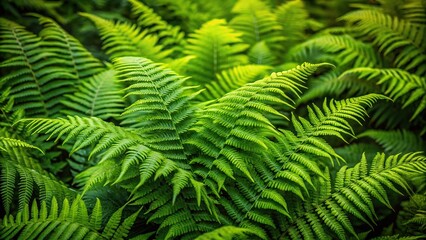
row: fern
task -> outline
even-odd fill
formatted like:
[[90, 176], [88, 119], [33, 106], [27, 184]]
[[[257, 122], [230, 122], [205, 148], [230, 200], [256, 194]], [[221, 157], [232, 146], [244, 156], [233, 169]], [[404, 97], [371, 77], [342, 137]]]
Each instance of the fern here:
[[88, 13], [81, 13], [81, 15], [93, 21], [98, 29], [103, 41], [103, 47], [111, 59], [127, 56], [145, 57], [160, 62], [165, 61], [168, 56], [172, 51], [164, 49], [162, 45], [158, 44], [158, 37], [154, 35], [150, 35], [147, 30], [142, 30], [137, 26], [127, 23], [115, 23], [113, 22]]
[[416, 102], [419, 102], [417, 108], [412, 116], [410, 120], [412, 120], [418, 116], [426, 107], [426, 82], [425, 78], [399, 69], [386, 69], [364, 68], [357, 68], [346, 71], [341, 77], [343, 78], [348, 77], [352, 75], [359, 76], [359, 78], [369, 80], [376, 79], [378, 85], [384, 85], [384, 93], [395, 100], [402, 98], [404, 104], [402, 107], [404, 108]]
[[88, 79], [83, 80], [78, 87], [77, 91], [72, 95], [67, 95], [65, 100], [61, 101], [68, 108], [61, 111], [67, 115], [75, 115], [93, 117], [97, 117], [102, 119], [106, 119], [112, 117], [117, 117], [124, 111], [124, 102], [121, 96], [122, 94], [121, 89], [122, 89], [115, 76], [115, 72], [113, 70], [109, 70], [100, 73]]
[[237, 66], [223, 71], [219, 74], [217, 74], [217, 81], [213, 81], [206, 85], [205, 86], [205, 90], [195, 97], [201, 101], [205, 101], [217, 99], [225, 95], [225, 94], [259, 78], [270, 67], [262, 65], [245, 65], [243, 66]]
[[368, 137], [373, 139], [382, 147], [385, 152], [389, 154], [406, 153], [410, 152], [421, 151], [425, 149], [424, 144], [421, 139], [418, 135], [412, 132], [405, 130], [386, 131], [376, 130], [368, 130], [357, 136], [360, 138], [364, 137]]
[[47, 46], [49, 51], [56, 53], [61, 60], [66, 64], [68, 69], [66, 71], [73, 74], [78, 81], [76, 82], [81, 82], [81, 80], [101, 72], [103, 68], [102, 64], [99, 60], [92, 56], [90, 52], [85, 49], [79, 41], [69, 34], [55, 22], [51, 19], [37, 14], [31, 14], [38, 18], [40, 23], [44, 27], [40, 34], [40, 35]]
[[[242, 64], [247, 63], [248, 60], [246, 56], [241, 53], [248, 48], [248, 45], [243, 43], [241, 38], [241, 33], [236, 32], [226, 25], [225, 20], [214, 19], [204, 24], [201, 29], [190, 35], [185, 52], [188, 55], [193, 55], [196, 57], [188, 63], [188, 72], [192, 77], [191, 82], [198, 84], [204, 85], [215, 79], [215, 76], [223, 70]], [[221, 35], [216, 35], [219, 31]]]
[[0, 67], [9, 69], [8, 74], [4, 75], [0, 80], [0, 85], [8, 81], [8, 86], [12, 87], [11, 94], [14, 97], [15, 109], [21, 108], [33, 116], [51, 116], [56, 114], [61, 109], [60, 102], [64, 94], [72, 92], [73, 76], [65, 71], [63, 67], [63, 62], [60, 61], [56, 54], [47, 50], [41, 39], [32, 33], [25, 30], [25, 28], [11, 21], [1, 18], [0, 23], [1, 32], [0, 39], [0, 52], [11, 57], [1, 63]]
[[[380, 66], [380, 61], [372, 46], [364, 43], [355, 39], [349, 35], [331, 35], [325, 34], [313, 38], [297, 46], [290, 51], [289, 58], [295, 61], [308, 61], [310, 52], [318, 51], [335, 54], [336, 58], [332, 59], [334, 63], [343, 66], [347, 65], [356, 67], [365, 66]], [[329, 59], [319, 59], [319, 61], [325, 61]]]
[[[180, 77], [170, 70], [161, 68], [160, 66], [147, 59], [141, 58], [120, 58], [116, 60], [114, 65], [118, 72], [118, 76], [123, 82], [127, 82], [130, 86], [126, 89], [127, 93], [126, 97], [139, 97], [139, 99], [127, 108], [123, 114], [125, 118], [130, 115], [132, 121], [140, 121], [140, 123], [132, 126], [140, 129], [139, 133], [146, 139], [146, 142], [152, 149], [161, 151], [167, 157], [171, 159], [183, 160], [187, 159], [184, 146], [186, 133], [195, 120], [191, 117], [195, 109], [188, 102], [190, 98], [185, 92], [186, 89], [182, 86], [185, 79]], [[134, 114], [139, 115], [136, 119]]]
[[[20, 210], [34, 198], [37, 191], [39, 199], [49, 201], [54, 195], [63, 200], [64, 197], [73, 196], [74, 192], [67, 187], [53, 176], [44, 170], [42, 168], [38, 162], [28, 153], [24, 150], [25, 148], [41, 150], [36, 147], [18, 139], [4, 131], [2, 132], [5, 137], [0, 137], [0, 146], [1, 184], [0, 193], [6, 214], [10, 213], [14, 207], [13, 200], [17, 197], [19, 208]], [[14, 193], [16, 189], [19, 194]]]
[[356, 237], [356, 233], [351, 224], [349, 216], [360, 220], [367, 223], [374, 222], [377, 217], [371, 199], [375, 199], [387, 207], [392, 208], [384, 188], [388, 188], [398, 193], [402, 194], [398, 188], [402, 189], [409, 193], [408, 183], [406, 177], [424, 171], [425, 167], [425, 157], [416, 153], [410, 153], [401, 156], [397, 155], [390, 156], [386, 158], [384, 154], [379, 154], [372, 160], [372, 164], [368, 164], [367, 160], [364, 156], [360, 162], [352, 168], [342, 167], [337, 174], [332, 192], [323, 196], [319, 203], [309, 202], [306, 204], [314, 204], [311, 209], [299, 217], [293, 220], [293, 223], [286, 233], [284, 238], [297, 239], [301, 237], [308, 239], [327, 238], [334, 237], [345, 238], [348, 233]]
[[194, 158], [193, 162], [199, 164], [196, 173], [205, 178], [206, 183], [215, 193], [221, 189], [227, 177], [233, 179], [236, 172], [240, 172], [253, 182], [249, 169], [250, 162], [262, 156], [257, 154], [266, 150], [267, 137], [278, 134], [268, 119], [262, 115], [269, 113], [280, 116], [285, 120], [286, 117], [270, 106], [274, 104], [286, 105], [291, 107], [293, 103], [288, 94], [293, 94], [297, 95], [304, 81], [322, 65], [313, 65], [307, 63], [287, 72], [275, 73], [268, 77], [246, 85], [227, 94], [203, 110], [202, 114], [194, 130], [198, 133], [196, 138], [189, 141], [204, 153], [200, 157]]
[[132, 7], [132, 12], [137, 18], [137, 23], [141, 28], [148, 29], [149, 34], [156, 34], [159, 38], [159, 43], [165, 46], [165, 47], [170, 46], [174, 51], [181, 52], [183, 47], [185, 43], [184, 35], [179, 26], [174, 26], [170, 25], [165, 21], [150, 8], [143, 3], [137, 0], [130, 0]]
[[[358, 98], [350, 99], [338, 102], [330, 101], [329, 106], [325, 102], [322, 112], [318, 107], [308, 108], [310, 120], [293, 117], [292, 122], [297, 134], [282, 129], [282, 134], [278, 135], [278, 143], [270, 146], [272, 150], [272, 155], [264, 157], [263, 161], [258, 160], [253, 162], [254, 173], [258, 175], [252, 184], [240, 179], [236, 185], [226, 186], [229, 198], [221, 198], [221, 202], [225, 207], [227, 211], [240, 226], [247, 228], [255, 228], [258, 236], [265, 239], [270, 238], [276, 227], [274, 215], [278, 218], [291, 218], [290, 212], [291, 204], [288, 200], [291, 193], [298, 198], [304, 200], [314, 186], [312, 181], [317, 177], [324, 177], [321, 168], [330, 160], [341, 159], [322, 137], [327, 136], [335, 136], [344, 140], [342, 134], [352, 135], [352, 129], [347, 120], [359, 121], [366, 113], [363, 105], [369, 106], [383, 96], [377, 95], [369, 95]], [[269, 236], [262, 228], [269, 231]]]
[[393, 52], [395, 57], [393, 59], [394, 67], [403, 68], [408, 71], [411, 71], [419, 75], [425, 74], [426, 70], [425, 64], [426, 58], [424, 53], [425, 49], [424, 37], [426, 29], [424, 25], [413, 24], [407, 21], [378, 12], [380, 11], [370, 10], [358, 10], [347, 14], [340, 18], [349, 24], [352, 31], [359, 37], [372, 38], [374, 45], [378, 46], [380, 52], [385, 56]]
[[40, 208], [34, 200], [30, 210], [27, 204], [15, 217], [11, 215], [5, 216], [1, 223], [0, 233], [5, 239], [24, 238], [31, 238], [54, 239], [60, 238], [65, 239], [96, 239], [100, 238], [107, 239], [124, 239], [128, 234], [130, 229], [139, 213], [139, 210], [121, 222], [121, 216], [122, 208], [118, 209], [107, 222], [106, 226], [102, 228], [101, 223], [102, 217], [101, 204], [98, 198], [91, 215], [89, 215], [85, 204], [80, 197], [76, 197], [71, 203], [65, 198], [60, 208], [56, 199], [57, 198], [53, 198], [50, 204], [50, 208], [47, 207], [46, 201], [41, 201]]
[[263, 41], [272, 49], [276, 50], [280, 47], [279, 42], [285, 39], [279, 34], [282, 29], [278, 23], [276, 17], [262, 1], [256, 0], [241, 0], [235, 4], [232, 10], [233, 13], [237, 14], [229, 23], [231, 27], [240, 32], [243, 33], [242, 38], [244, 42], [249, 44], [252, 46], [258, 42]]

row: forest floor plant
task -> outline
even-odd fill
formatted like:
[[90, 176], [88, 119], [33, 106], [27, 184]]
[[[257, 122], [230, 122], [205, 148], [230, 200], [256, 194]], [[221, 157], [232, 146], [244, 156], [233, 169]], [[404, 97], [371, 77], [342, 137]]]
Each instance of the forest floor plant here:
[[[426, 142], [426, 4], [424, 0], [334, 1], [312, 1], [232, 0], [226, 1], [156, 0], [100, 1], [64, 1], [62, 8], [56, 1], [7, 1], [2, 7], [5, 13], [0, 19], [0, 239], [366, 239], [420, 239], [426, 237]], [[336, 19], [326, 13], [332, 10], [340, 17]]]

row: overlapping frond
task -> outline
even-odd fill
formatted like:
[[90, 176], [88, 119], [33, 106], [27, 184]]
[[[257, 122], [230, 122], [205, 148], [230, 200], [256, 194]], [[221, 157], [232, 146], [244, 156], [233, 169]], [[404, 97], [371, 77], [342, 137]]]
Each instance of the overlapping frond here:
[[302, 41], [306, 35], [305, 32], [308, 28], [309, 22], [309, 17], [308, 12], [303, 2], [304, 1], [296, 0], [284, 2], [276, 9], [274, 13], [277, 17], [277, 21], [282, 28], [281, 32], [285, 38], [283, 42], [285, 49], [287, 49], [291, 47], [295, 44]]
[[[380, 66], [380, 61], [372, 46], [355, 39], [349, 35], [336, 35], [324, 34], [310, 39], [301, 44], [298, 45], [291, 50], [289, 54], [289, 58], [295, 61], [308, 61], [311, 53], [319, 51], [328, 54], [335, 54], [335, 57], [326, 59], [332, 61], [339, 66], [343, 66], [347, 65], [355, 67], [363, 67], [370, 66], [368, 67]], [[325, 54], [321, 54], [322, 59]]]
[[231, 240], [235, 238], [236, 237], [246, 237], [246, 233], [250, 233], [250, 230], [248, 229], [231, 226], [224, 226], [207, 233], [205, 233], [194, 239], [197, 240]]
[[140, 211], [138, 211], [121, 221], [123, 208], [118, 209], [108, 220], [104, 227], [102, 221], [102, 207], [98, 198], [90, 216], [88, 213], [86, 203], [78, 196], [70, 203], [68, 199], [64, 199], [60, 207], [55, 197], [50, 201], [42, 201], [39, 207], [35, 200], [30, 207], [28, 203], [20, 212], [15, 215], [6, 215], [2, 221], [0, 227], [0, 235], [5, 239], [86, 239], [123, 239], [128, 236], [130, 229], [138, 216]]
[[[334, 181], [333, 191], [328, 194], [322, 201], [312, 206], [312, 210], [308, 211], [299, 217], [293, 219], [292, 224], [281, 238], [288, 239], [301, 239], [299, 238], [312, 239], [336, 238], [345, 239], [348, 235], [357, 236], [350, 219], [354, 218], [371, 225], [377, 218], [373, 204], [373, 199], [390, 208], [391, 207], [385, 187], [397, 193], [402, 194], [400, 190], [410, 193], [407, 177], [426, 171], [426, 157], [417, 153], [411, 153], [403, 155], [394, 155], [387, 157], [383, 154], [377, 154], [375, 158], [368, 164], [367, 160], [364, 156], [360, 162], [350, 169], [346, 165], [340, 169]], [[306, 204], [313, 204], [308, 201]]]
[[108, 70], [92, 76], [93, 77], [82, 80], [79, 85], [75, 93], [71, 95], [67, 95], [65, 100], [61, 102], [68, 107], [61, 112], [67, 115], [74, 115], [92, 117], [97, 117], [102, 119], [106, 119], [119, 116], [124, 110], [125, 106], [122, 98], [123, 94], [122, 88], [116, 78], [114, 70]]
[[266, 71], [270, 67], [263, 65], [245, 65], [241, 66], [237, 66], [229, 69], [224, 70], [219, 74], [217, 74], [216, 81], [212, 81], [205, 85], [205, 90], [195, 97], [197, 99], [203, 101], [218, 99], [223, 96], [227, 93], [236, 89], [248, 83], [263, 77], [262, 75], [266, 75]]
[[296, 207], [295, 200], [289, 202], [290, 196], [304, 200], [315, 189], [314, 180], [318, 178], [324, 178], [323, 167], [328, 161], [341, 160], [330, 145], [323, 138], [327, 136], [334, 136], [344, 140], [342, 134], [353, 136], [350, 120], [359, 121], [366, 115], [365, 105], [369, 106], [383, 96], [377, 95], [368, 95], [363, 97], [338, 101], [325, 102], [321, 111], [317, 106], [308, 107], [309, 119], [292, 117], [292, 123], [296, 131], [295, 134], [287, 130], [282, 130], [282, 134], [277, 135], [278, 143], [268, 145], [271, 150], [271, 154], [263, 156], [262, 160], [253, 161], [253, 173], [255, 181], [251, 182], [240, 180], [235, 184], [227, 185], [226, 189], [229, 197], [222, 197], [220, 201], [228, 213], [239, 226], [256, 230], [258, 236], [265, 239], [271, 238], [276, 230], [271, 230], [277, 228], [275, 216], [279, 218], [292, 218], [290, 207]]
[[71, 153], [88, 146], [94, 146], [91, 152], [91, 157], [103, 153], [102, 160], [104, 160], [118, 156], [124, 153], [127, 148], [140, 144], [143, 144], [144, 140], [138, 135], [95, 117], [90, 117], [68, 116], [67, 118], [49, 119], [26, 119], [28, 132], [35, 134], [41, 133], [49, 136], [49, 138], [55, 138], [55, 142], [64, 137], [63, 143], [73, 140], [74, 144], [71, 150]]
[[367, 9], [363, 10], [353, 11], [340, 18], [349, 24], [348, 28], [357, 36], [366, 38], [364, 39], [372, 39], [372, 44], [377, 46], [380, 52], [385, 56], [393, 55], [395, 56], [392, 61], [394, 63], [394, 67], [402, 68], [408, 71], [421, 75], [426, 72], [426, 53], [425, 55], [426, 44], [424, 40], [426, 33], [426, 26], [421, 24], [414, 24], [408, 21], [388, 15], [376, 10]]
[[123, 116], [129, 120], [139, 122], [131, 126], [138, 128], [138, 132], [144, 137], [145, 141], [152, 149], [160, 151], [168, 158], [182, 161], [187, 159], [184, 144], [186, 140], [186, 134], [195, 121], [193, 114], [195, 109], [189, 102], [190, 98], [183, 84], [186, 79], [167, 69], [145, 58], [126, 57], [115, 60], [114, 64], [119, 80], [130, 86], [125, 89], [127, 98], [136, 97], [136, 101], [125, 110]]
[[163, 49], [163, 46], [158, 43], [159, 38], [155, 35], [148, 34], [148, 30], [143, 30], [137, 26], [129, 23], [123, 22], [124, 23], [116, 22], [116, 23], [88, 13], [81, 13], [81, 15], [88, 18], [95, 23], [103, 42], [103, 48], [108, 56], [112, 59], [119, 57], [131, 56], [148, 58], [160, 62], [166, 61], [166, 59], [171, 52], [171, 50]]
[[7, 59], [0, 63], [0, 67], [8, 69], [8, 73], [4, 75], [0, 78], [0, 86], [7, 82], [7, 86], [11, 87], [11, 96], [14, 97], [14, 109], [25, 109], [26, 113], [32, 116], [51, 116], [57, 113], [61, 108], [60, 102], [64, 94], [71, 92], [74, 83], [72, 74], [66, 72], [63, 67], [63, 63], [54, 52], [50, 52], [43, 44], [40, 38], [28, 31], [22, 26], [6, 19], [0, 18], [0, 51]]
[[249, 44], [252, 46], [261, 41], [264, 41], [271, 49], [276, 50], [281, 48], [280, 41], [285, 40], [281, 34], [282, 27], [278, 23], [276, 15], [272, 13], [268, 6], [263, 2], [259, 0], [240, 0], [233, 6], [232, 12], [237, 15], [230, 21], [229, 25], [234, 29], [242, 33], [243, 33], [242, 38], [244, 42]]
[[[185, 51], [186, 54], [196, 56], [188, 64], [188, 73], [191, 77], [191, 83], [204, 85], [215, 79], [216, 75], [223, 70], [239, 65], [247, 63], [248, 59], [242, 52], [246, 50], [249, 46], [243, 43], [241, 36], [242, 34], [235, 31], [226, 25], [226, 21], [222, 19], [215, 19], [206, 23], [198, 30], [191, 34]], [[219, 36], [218, 33], [222, 33]]]
[[368, 130], [358, 135], [359, 138], [366, 137], [373, 139], [382, 147], [384, 152], [388, 154], [392, 154], [413, 152], [425, 150], [426, 147], [420, 137], [415, 133], [410, 131], [404, 130], [394, 130], [390, 131], [380, 130], [375, 130], [371, 129], [373, 130]]
[[69, 34], [57, 23], [51, 19], [37, 14], [31, 14], [38, 18], [40, 23], [44, 27], [40, 33], [40, 35], [49, 51], [56, 53], [58, 57], [63, 61], [67, 72], [73, 74], [78, 81], [74, 84], [78, 84], [83, 79], [94, 75], [101, 72], [104, 68], [102, 63], [87, 50], [82, 45], [78, 40]]
[[413, 104], [417, 104], [417, 107], [411, 118], [413, 120], [426, 109], [426, 78], [419, 75], [409, 73], [409, 72], [399, 69], [388, 69], [366, 68], [354, 68], [343, 73], [342, 78], [350, 77], [354, 75], [361, 79], [372, 80], [376, 81], [376, 84], [383, 85], [383, 93], [395, 100], [400, 99], [403, 103], [403, 108]]
[[203, 177], [213, 191], [220, 191], [227, 177], [233, 178], [241, 174], [254, 181], [250, 173], [249, 169], [252, 162], [261, 161], [261, 153], [267, 149], [268, 137], [278, 134], [276, 129], [264, 115], [273, 114], [285, 119], [286, 117], [273, 108], [273, 104], [284, 105], [291, 107], [294, 103], [290, 96], [300, 94], [305, 80], [323, 64], [312, 64], [306, 63], [288, 71], [274, 73], [269, 77], [245, 85], [227, 94], [208, 106], [201, 112], [199, 120], [194, 130], [198, 133], [196, 137], [190, 141], [194, 145], [201, 151], [202, 155], [194, 159], [192, 163], [198, 163], [196, 173]]
[[181, 30], [179, 26], [173, 26], [168, 23], [162, 19], [159, 15], [155, 13], [153, 9], [147, 6], [143, 3], [137, 0], [130, 0], [132, 7], [132, 12], [137, 18], [137, 25], [144, 29], [148, 30], [149, 34], [156, 34], [159, 38], [159, 43], [167, 47], [171, 47], [176, 51], [180, 52], [185, 44], [184, 34]]

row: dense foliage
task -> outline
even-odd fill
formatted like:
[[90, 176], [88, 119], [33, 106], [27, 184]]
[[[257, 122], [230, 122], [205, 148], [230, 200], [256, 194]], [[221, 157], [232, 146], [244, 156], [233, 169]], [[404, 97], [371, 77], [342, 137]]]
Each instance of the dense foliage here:
[[418, 239], [426, 237], [426, 46], [426, 2], [422, 0], [281, 1], [271, 0], [247, 0], [207, 1], [187, 0], [69, 1], [4, 1], [0, 21], [0, 216], [0, 239], [372, 239]]

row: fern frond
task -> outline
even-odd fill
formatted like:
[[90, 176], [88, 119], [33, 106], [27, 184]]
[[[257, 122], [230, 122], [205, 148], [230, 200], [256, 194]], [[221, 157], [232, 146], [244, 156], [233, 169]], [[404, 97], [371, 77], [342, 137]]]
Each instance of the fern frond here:
[[306, 35], [305, 32], [308, 27], [308, 23], [309, 16], [304, 4], [303, 1], [297, 0], [289, 1], [282, 4], [276, 9], [274, 13], [277, 17], [277, 21], [282, 28], [281, 30], [282, 34], [285, 38], [283, 42], [284, 49], [289, 49], [295, 44], [302, 41]]
[[63, 60], [66, 65], [67, 72], [72, 73], [78, 81], [76, 84], [81, 82], [81, 80], [99, 73], [104, 69], [103, 64], [88, 51], [84, 47], [78, 40], [69, 34], [57, 23], [51, 19], [37, 14], [31, 14], [39, 19], [40, 24], [44, 27], [40, 33], [41, 37], [47, 46], [48, 50], [57, 54], [59, 58]]
[[[292, 202], [288, 203], [289, 195], [293, 194], [298, 198], [303, 200], [307, 194], [311, 199], [310, 190], [314, 188], [314, 179], [318, 177], [324, 177], [322, 167], [324, 159], [340, 158], [322, 137], [329, 136], [336, 136], [344, 140], [342, 134], [353, 136], [353, 130], [348, 121], [361, 119], [366, 113], [363, 105], [369, 105], [383, 97], [379, 95], [369, 95], [358, 98], [336, 101], [324, 102], [323, 111], [314, 105], [313, 108], [308, 107], [309, 119], [292, 117], [292, 122], [296, 130], [296, 135], [287, 130], [282, 130], [282, 135], [277, 135], [278, 143], [269, 146], [272, 152], [268, 157], [264, 155], [262, 160], [252, 161], [253, 167], [256, 171], [252, 171], [255, 179], [252, 183], [240, 179], [235, 185], [225, 186], [230, 198], [221, 197], [221, 201], [230, 216], [242, 227], [255, 226], [259, 229], [271, 227], [276, 228], [275, 221], [272, 216], [276, 215], [280, 218], [292, 218], [288, 207]], [[258, 237], [265, 238], [271, 237], [263, 230], [257, 230]]]
[[201, 112], [200, 119], [195, 128], [198, 136], [190, 141], [204, 154], [192, 161], [201, 165], [197, 170], [214, 192], [219, 191], [222, 187], [227, 177], [234, 178], [235, 172], [240, 172], [253, 181], [249, 172], [249, 164], [259, 157], [258, 153], [266, 150], [268, 141], [266, 137], [278, 134], [271, 122], [263, 115], [268, 114], [274, 114], [286, 120], [286, 117], [273, 108], [273, 104], [290, 106], [294, 103], [288, 94], [293, 94], [297, 96], [303, 86], [304, 81], [322, 65], [306, 63], [291, 70], [272, 74], [271, 76], [245, 85], [225, 95], [214, 103], [209, 105]]
[[67, 118], [49, 119], [28, 119], [24, 120], [27, 124], [28, 132], [33, 134], [42, 133], [49, 136], [48, 140], [51, 138], [56, 136], [55, 142], [57, 141], [63, 136], [67, 137], [62, 141], [65, 143], [74, 138], [74, 144], [71, 150], [71, 153], [83, 148], [94, 145], [96, 146], [92, 150], [90, 156], [94, 156], [103, 152], [102, 160], [104, 160], [118, 156], [122, 154], [131, 146], [142, 144], [144, 141], [139, 135], [123, 129], [119, 127], [95, 117], [90, 117], [68, 116]]
[[342, 73], [341, 78], [350, 78], [354, 75], [361, 79], [371, 80], [375, 80], [378, 85], [383, 85], [384, 88], [383, 93], [394, 99], [394, 100], [401, 99], [404, 104], [402, 107], [404, 108], [414, 103], [417, 103], [417, 108], [412, 116], [410, 120], [414, 119], [426, 109], [426, 78], [419, 76], [421, 75], [412, 74], [406, 71], [399, 69], [387, 69], [365, 68], [354, 68]]
[[269, 65], [271, 66], [276, 64], [277, 60], [270, 49], [263, 40], [253, 45], [250, 50], [248, 54], [249, 60], [250, 63], [260, 65]]
[[227, 93], [236, 89], [248, 83], [260, 78], [270, 67], [263, 65], [244, 65], [242, 66], [238, 66], [228, 69], [224, 70], [219, 74], [216, 75], [217, 81], [212, 81], [205, 85], [205, 91], [203, 91], [195, 98], [205, 102], [206, 101], [217, 99], [223, 96]]
[[[242, 34], [235, 31], [226, 25], [226, 21], [222, 19], [215, 19], [206, 23], [198, 30], [191, 34], [185, 51], [186, 54], [196, 56], [188, 63], [188, 74], [192, 76], [191, 83], [204, 85], [215, 79], [216, 75], [222, 71], [238, 65], [244, 64], [248, 62], [247, 56], [246, 56], [241, 53], [248, 48], [248, 45], [243, 43], [241, 37]], [[216, 34], [220, 31], [220, 35]]]
[[27, 114], [34, 116], [51, 116], [56, 114], [61, 109], [60, 102], [64, 94], [72, 92], [73, 76], [65, 71], [63, 67], [64, 62], [60, 60], [56, 54], [48, 50], [39, 37], [30, 32], [26, 31], [24, 27], [17, 24], [11, 21], [1, 18], [0, 21], [0, 52], [11, 57], [0, 63], [0, 67], [9, 69], [7, 74], [0, 78], [0, 85], [6, 84], [11, 87], [11, 94], [14, 98], [14, 109], [23, 108]]
[[340, 18], [349, 24], [348, 28], [358, 36], [368, 39], [373, 39], [372, 43], [378, 47], [380, 52], [385, 56], [392, 54], [396, 56], [393, 60], [395, 67], [402, 68], [408, 71], [411, 71], [419, 75], [423, 75], [426, 71], [426, 56], [425, 52], [426, 46], [424, 39], [426, 33], [426, 29], [425, 25], [414, 24], [405, 20], [382, 13], [378, 11], [366, 9], [368, 10], [363, 10], [353, 11]]
[[307, 236], [302, 232], [308, 230], [313, 234], [307, 239], [328, 238], [335, 237], [346, 238], [347, 234], [357, 236], [350, 221], [350, 216], [367, 223], [374, 222], [377, 217], [374, 210], [373, 199], [377, 200], [381, 203], [391, 208], [385, 187], [393, 191], [401, 194], [398, 188], [403, 189], [407, 192], [410, 192], [407, 181], [407, 177], [426, 171], [426, 158], [418, 153], [410, 153], [403, 155], [394, 155], [386, 158], [384, 154], [377, 154], [375, 158], [371, 161], [372, 165], [368, 166], [367, 160], [364, 156], [360, 162], [352, 168], [342, 167], [337, 174], [333, 191], [319, 204], [314, 205], [312, 209], [294, 220], [288, 231], [281, 237], [286, 238], [294, 239], [294, 236]]
[[114, 61], [114, 67], [117, 72], [118, 78], [130, 86], [124, 90], [127, 92], [126, 97], [137, 97], [138, 99], [131, 105], [126, 110], [123, 114], [124, 118], [129, 117], [134, 121], [135, 114], [138, 114], [136, 120], [141, 122], [136, 126], [132, 126], [138, 128], [141, 135], [146, 139], [146, 143], [150, 148], [162, 152], [168, 159], [181, 160], [187, 160], [184, 144], [186, 140], [186, 134], [195, 121], [193, 114], [196, 109], [189, 104], [190, 96], [185, 92], [186, 88], [182, 86], [186, 79], [179, 76], [171, 70], [163, 68], [159, 65], [147, 59], [143, 58], [125, 57], [127, 58], [119, 58]]
[[143, 57], [151, 59], [155, 61], [162, 62], [166, 61], [166, 59], [171, 52], [171, 50], [163, 49], [163, 46], [158, 43], [158, 37], [154, 35], [148, 34], [148, 30], [141, 30], [138, 26], [128, 23], [116, 23], [88, 13], [79, 13], [83, 16], [94, 22], [99, 31], [99, 33], [103, 42], [103, 48], [111, 59], [128, 56]]
[[280, 41], [285, 40], [280, 33], [282, 29], [277, 20], [276, 15], [271, 12], [264, 2], [257, 0], [239, 0], [234, 6], [232, 10], [233, 13], [238, 14], [230, 21], [229, 25], [234, 29], [242, 33], [243, 33], [242, 38], [244, 42], [249, 44], [252, 46], [261, 41], [263, 41], [273, 50], [280, 49]]
[[[348, 35], [333, 35], [325, 34], [310, 39], [305, 42], [294, 47], [289, 53], [289, 58], [293, 61], [299, 62], [311, 60], [309, 53], [319, 51], [325, 53], [336, 54], [332, 62], [338, 66], [343, 66], [347, 65], [355, 67], [376, 66], [380, 66], [380, 61], [375, 51], [372, 46], [355, 39]], [[320, 61], [324, 61], [324, 59], [320, 59]]]
[[61, 102], [68, 108], [61, 111], [67, 115], [75, 115], [91, 117], [97, 117], [103, 119], [107, 119], [111, 117], [117, 117], [123, 112], [125, 107], [122, 98], [122, 88], [119, 84], [116, 78], [116, 73], [112, 70], [107, 70], [87, 79], [82, 80], [76, 91], [73, 95], [66, 95], [66, 99]]
[[383, 149], [385, 153], [392, 154], [403, 153], [419, 151], [426, 149], [426, 146], [418, 135], [412, 132], [405, 130], [383, 131], [385, 130], [368, 130], [358, 135], [359, 138], [366, 137], [374, 139]]
[[246, 233], [251, 233], [250, 229], [241, 228], [232, 226], [224, 226], [209, 232], [201, 235], [194, 239], [197, 240], [231, 240], [235, 238], [236, 237], [246, 237]]
[[147, 29], [149, 34], [156, 34], [159, 38], [159, 43], [166, 47], [170, 47], [174, 49], [175, 52], [181, 52], [185, 44], [184, 34], [181, 30], [179, 26], [173, 26], [168, 23], [162, 19], [159, 15], [154, 12], [154, 10], [147, 6], [143, 3], [137, 0], [131, 0], [129, 1], [132, 6], [132, 12], [137, 18], [137, 25], [144, 29]]
[[99, 220], [102, 216], [100, 209], [100, 201], [98, 200], [90, 217], [85, 204], [78, 195], [71, 204], [65, 198], [60, 209], [56, 200], [54, 197], [50, 202], [50, 208], [48, 209], [46, 201], [42, 201], [39, 208], [35, 200], [32, 204], [30, 211], [28, 203], [15, 217], [12, 215], [5, 216], [1, 223], [0, 230], [0, 235], [6, 239], [23, 238], [58, 239], [96, 239], [100, 238], [107, 239], [122, 239], [128, 235], [128, 229], [132, 226], [135, 219], [139, 213], [138, 211], [127, 218], [122, 222], [121, 215], [122, 208], [118, 209], [109, 220], [104, 228], [103, 233]]
[[36, 160], [30, 157], [24, 150], [26, 148], [32, 148], [41, 151], [39, 148], [17, 139], [8, 137], [6, 138], [0, 136], [0, 149], [4, 152], [0, 152], [1, 178], [1, 184], [0, 193], [5, 211], [8, 214], [11, 210], [15, 196], [18, 201], [20, 210], [34, 198], [37, 191], [39, 199], [51, 201], [49, 200], [54, 196], [60, 199], [67, 197], [73, 196], [74, 192], [67, 187], [53, 176], [45, 171]]

